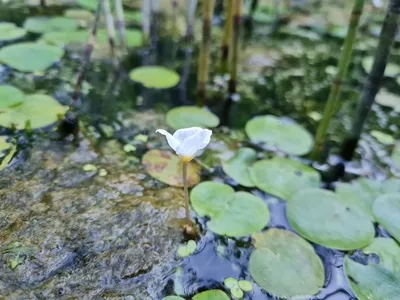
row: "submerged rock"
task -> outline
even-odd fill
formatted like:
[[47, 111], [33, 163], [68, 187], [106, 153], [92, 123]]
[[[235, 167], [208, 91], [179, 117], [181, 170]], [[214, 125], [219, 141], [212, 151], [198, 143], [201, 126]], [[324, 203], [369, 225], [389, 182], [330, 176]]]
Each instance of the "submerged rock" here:
[[[53, 299], [61, 297], [80, 299], [106, 298], [121, 299], [159, 299], [165, 284], [165, 276], [174, 266], [176, 249], [182, 238], [181, 222], [184, 217], [182, 190], [174, 188], [156, 188], [161, 185], [150, 184], [140, 165], [124, 167], [124, 153], [107, 150], [106, 144], [102, 155], [95, 155], [93, 149], [87, 145], [76, 148], [66, 142], [42, 141], [34, 146], [29, 157], [25, 163], [16, 164], [5, 171], [0, 182], [0, 299]], [[109, 174], [103, 177], [94, 172], [82, 171], [83, 162], [89, 162], [99, 168], [105, 168]]]

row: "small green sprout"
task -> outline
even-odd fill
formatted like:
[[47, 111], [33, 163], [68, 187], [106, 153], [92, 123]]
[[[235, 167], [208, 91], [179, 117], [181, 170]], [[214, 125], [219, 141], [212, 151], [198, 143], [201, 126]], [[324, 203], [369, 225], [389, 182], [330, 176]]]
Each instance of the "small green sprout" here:
[[86, 172], [95, 172], [97, 171], [97, 167], [94, 165], [90, 164], [86, 164], [83, 166], [83, 170]]
[[244, 292], [251, 292], [253, 289], [252, 283], [246, 280], [239, 280], [239, 281], [234, 278], [230, 277], [229, 277], [224, 280], [224, 285], [228, 288], [229, 288], [232, 295], [233, 296], [238, 299], [242, 299], [244, 295]]
[[194, 253], [197, 247], [197, 243], [193, 240], [189, 240], [186, 245], [183, 245], [179, 247], [177, 252], [178, 256], [183, 257], [187, 257]]

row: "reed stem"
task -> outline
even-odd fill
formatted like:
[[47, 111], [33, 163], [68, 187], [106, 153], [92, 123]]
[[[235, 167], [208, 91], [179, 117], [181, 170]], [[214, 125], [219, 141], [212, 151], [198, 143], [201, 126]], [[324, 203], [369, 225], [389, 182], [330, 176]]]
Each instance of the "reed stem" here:
[[399, 30], [400, 12], [400, 0], [391, 0], [388, 6], [386, 16], [381, 31], [377, 48], [375, 53], [373, 66], [364, 85], [357, 107], [354, 120], [351, 131], [345, 139], [341, 152], [342, 157], [347, 160], [351, 160], [354, 155], [359, 140], [365, 123], [371, 110], [372, 105], [374, 104], [375, 98], [380, 88], [391, 49]]
[[190, 218], [189, 199], [188, 187], [187, 176], [187, 168], [188, 164], [187, 162], [183, 162], [183, 176], [184, 190], [184, 194], [185, 208], [186, 224], [187, 228], [191, 227], [192, 225], [191, 219]]
[[233, 29], [232, 50], [232, 54], [231, 65], [229, 85], [228, 90], [230, 94], [236, 93], [237, 80], [238, 72], [239, 52], [240, 42], [240, 28], [242, 16], [242, 0], [233, 0]]
[[149, 0], [142, 0], [142, 8], [141, 6], [142, 12], [142, 22], [143, 40], [143, 44], [145, 45], [149, 42], [150, 38], [150, 27], [151, 21], [150, 23], [151, 15], [151, 1]]
[[202, 106], [205, 105], [206, 95], [206, 85], [208, 80], [209, 64], [209, 60], [211, 39], [211, 35], [212, 23], [214, 4], [214, 0], [203, 0], [203, 19], [202, 40], [200, 48], [199, 64], [198, 73], [198, 83], [197, 88], [198, 104]]
[[126, 37], [125, 30], [125, 25], [124, 14], [123, 5], [121, 0], [115, 0], [115, 5], [117, 20], [117, 27], [120, 45], [121, 45], [122, 49], [126, 49], [126, 42], [125, 35]]
[[74, 92], [72, 97], [73, 101], [76, 101], [79, 97], [81, 90], [82, 84], [85, 78], [86, 74], [90, 61], [96, 39], [96, 36], [102, 8], [103, 1], [102, 0], [98, 0], [98, 2], [95, 14], [95, 18], [92, 29], [91, 29], [88, 43], [84, 52], [84, 57], [81, 69], [78, 75], [77, 82], [76, 81]]
[[195, 21], [195, 16], [197, 5], [197, 0], [190, 0], [188, 11], [187, 27], [186, 38], [190, 40], [191, 39], [193, 38], [193, 32]]
[[115, 54], [115, 25], [111, 10], [110, 4], [109, 0], [104, 0], [104, 11], [106, 19], [106, 23], [108, 35], [109, 44], [110, 46], [112, 58]]
[[339, 106], [339, 96], [343, 80], [345, 79], [350, 61], [356, 36], [360, 18], [364, 7], [365, 0], [355, 0], [349, 22], [347, 35], [345, 39], [343, 49], [339, 60], [338, 71], [332, 85], [325, 108], [323, 118], [319, 124], [316, 135], [314, 147], [311, 156], [312, 160], [319, 160], [321, 155], [322, 150], [330, 123], [333, 117], [336, 113]]
[[228, 67], [229, 49], [232, 42], [232, 35], [233, 27], [232, 29], [233, 21], [233, 1], [235, 0], [227, 0], [226, 7], [226, 12], [224, 28], [224, 32], [222, 45], [221, 50], [221, 73], [225, 73], [228, 71]]

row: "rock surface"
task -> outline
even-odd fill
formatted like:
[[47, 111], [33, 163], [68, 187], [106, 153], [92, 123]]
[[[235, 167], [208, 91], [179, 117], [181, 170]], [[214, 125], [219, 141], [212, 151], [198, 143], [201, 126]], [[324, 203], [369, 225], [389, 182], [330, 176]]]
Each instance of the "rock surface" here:
[[[1, 173], [0, 184], [0, 299], [100, 299], [158, 299], [165, 286], [164, 277], [174, 268], [176, 248], [183, 237], [180, 228], [184, 215], [182, 190], [163, 186], [147, 176], [139, 163], [126, 163], [127, 154], [122, 151], [122, 146], [113, 140], [101, 144], [101, 155], [93, 150], [87, 140], [81, 141], [80, 146], [76, 147], [67, 142], [45, 140], [36, 143], [24, 162], [19, 161]], [[95, 165], [99, 171], [102, 167], [109, 173], [103, 177], [96, 172], [85, 172], [82, 167], [88, 163]]]

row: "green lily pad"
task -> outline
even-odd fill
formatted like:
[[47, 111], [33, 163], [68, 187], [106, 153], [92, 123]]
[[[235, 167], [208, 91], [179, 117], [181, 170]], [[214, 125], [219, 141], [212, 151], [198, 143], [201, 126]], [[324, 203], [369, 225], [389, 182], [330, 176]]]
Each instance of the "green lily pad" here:
[[180, 246], [177, 251], [178, 256], [183, 257], [187, 257], [194, 253], [197, 247], [197, 243], [193, 240], [189, 240], [186, 245]]
[[363, 252], [367, 254], [374, 253], [378, 255], [380, 259], [379, 265], [393, 272], [400, 272], [400, 246], [392, 239], [390, 238], [376, 237], [370, 245], [363, 249]]
[[169, 110], [166, 116], [166, 121], [169, 126], [174, 129], [179, 129], [191, 127], [213, 128], [219, 126], [219, 118], [211, 112], [199, 107], [191, 106], [182, 106]]
[[11, 108], [20, 104], [25, 100], [25, 96], [23, 92], [17, 88], [14, 87], [10, 85], [0, 85], [0, 113], [1, 113], [10, 109], [13, 109]]
[[253, 286], [251, 282], [246, 280], [240, 280], [239, 279], [238, 284], [241, 290], [245, 292], [249, 292], [253, 291]]
[[17, 27], [15, 24], [6, 22], [1, 22], [0, 25], [0, 42], [15, 40], [21, 38], [26, 35], [26, 30], [22, 28]]
[[66, 9], [68, 10], [64, 11], [64, 16], [67, 18], [75, 20], [77, 22], [83, 26], [88, 26], [94, 19], [95, 18], [93, 14], [89, 11], [82, 9]]
[[78, 0], [76, 1], [78, 5], [88, 10], [95, 11], [97, 7], [98, 3], [98, 1], [96, 0]]
[[351, 250], [365, 247], [373, 240], [375, 232], [373, 225], [369, 218], [348, 206], [344, 205], [333, 192], [325, 190], [312, 188], [300, 191], [294, 195], [287, 205], [286, 214], [289, 222], [295, 231], [305, 238], [315, 243], [331, 248], [342, 250]]
[[391, 179], [388, 179], [383, 182], [382, 183], [381, 187], [381, 191], [383, 194], [392, 193], [400, 193], [400, 179], [393, 178], [389, 178]]
[[0, 136], [0, 151], [3, 151], [8, 149], [11, 148], [12, 144], [12, 143], [7, 142], [8, 136]]
[[400, 242], [400, 193], [396, 193], [392, 194], [385, 194], [378, 197], [375, 201], [373, 205], [373, 213], [376, 219], [396, 240]]
[[5, 112], [0, 114], [0, 126], [19, 129], [24, 129], [27, 123], [30, 122], [30, 128], [35, 129], [47, 126], [55, 123], [58, 119], [59, 115], [63, 116], [68, 108], [60, 104], [53, 98], [49, 96], [41, 94], [35, 94], [31, 95], [26, 95], [25, 100], [21, 104], [9, 109]]
[[[49, 44], [60, 46], [62, 47], [70, 45], [80, 45], [84, 46], [87, 42], [89, 38], [89, 32], [86, 30], [79, 30], [77, 31], [60, 31], [48, 32], [43, 35], [42, 40]], [[142, 33], [138, 30], [133, 29], [129, 29], [125, 31], [126, 45], [129, 47], [137, 47], [142, 45]], [[108, 46], [108, 35], [106, 30], [99, 30], [96, 39], [95, 49], [100, 48], [104, 46]], [[117, 44], [118, 42], [118, 35], [117, 37]]]
[[235, 193], [233, 189], [229, 186], [221, 183], [211, 182], [203, 182], [192, 189], [190, 195], [192, 206], [200, 216], [209, 216], [211, 220], [207, 222], [207, 228], [218, 234], [234, 237], [244, 236], [261, 230], [267, 225], [270, 219], [269, 211], [265, 202], [249, 193], [245, 192], [239, 192]]
[[391, 157], [396, 167], [400, 169], [400, 142], [397, 142], [391, 155]]
[[129, 75], [132, 80], [139, 82], [148, 88], [152, 88], [161, 89], [170, 88], [176, 86], [180, 80], [180, 76], [176, 72], [171, 70], [164, 67], [156, 66], [142, 66], [131, 70]]
[[312, 246], [306, 241], [292, 232], [280, 229], [271, 229], [265, 232], [254, 234], [255, 244], [256, 249], [251, 253], [249, 264], [249, 270], [251, 275], [257, 284], [269, 293], [277, 297], [286, 298], [316, 295], [324, 283], [325, 276], [322, 261], [315, 252]]
[[370, 219], [371, 221], [375, 221], [372, 212], [372, 206], [375, 199], [370, 193], [366, 192], [362, 185], [355, 182], [355, 184], [343, 183], [339, 183], [336, 189], [336, 194], [339, 196], [338, 199], [342, 204], [354, 210]]
[[26, 30], [30, 32], [37, 33], [41, 33], [57, 31], [69, 31], [76, 30], [78, 26], [77, 22], [73, 19], [65, 17], [50, 17], [34, 16], [36, 17], [31, 17], [26, 20], [23, 25]]
[[245, 130], [250, 139], [254, 142], [259, 143], [259, 142], [264, 143], [269, 146], [275, 147], [286, 153], [294, 155], [303, 155], [308, 153], [311, 149], [313, 145], [313, 138], [310, 133], [301, 126], [297, 124], [288, 122], [271, 115], [264, 116], [257, 116], [246, 123]]
[[371, 136], [372, 136], [379, 142], [385, 145], [390, 145], [394, 143], [395, 142], [394, 137], [386, 133], [376, 130], [372, 130], [371, 132]]
[[168, 296], [166, 297], [165, 297], [161, 300], [185, 300], [184, 298], [177, 296]]
[[[154, 149], [149, 151], [144, 155], [142, 159], [142, 163], [149, 174], [156, 179], [171, 186], [183, 187], [183, 165], [181, 161], [178, 156], [169, 151], [165, 151]], [[188, 166], [187, 175], [188, 185], [193, 186], [197, 184], [200, 180], [200, 173], [201, 167], [197, 164], [191, 161]]]
[[[385, 72], [385, 76], [392, 77], [396, 77], [400, 72], [400, 67], [397, 65], [393, 63], [389, 63], [386, 65]], [[372, 68], [374, 60], [374, 58], [372, 57], [367, 57], [363, 59], [362, 63], [363, 67], [368, 74]]]
[[305, 188], [316, 187], [320, 185], [320, 174], [312, 168], [305, 165], [299, 162], [285, 158], [277, 157], [272, 158], [274, 159], [257, 161], [250, 169], [250, 175], [255, 185], [259, 188], [267, 193], [271, 194], [285, 200], [290, 200], [293, 194], [300, 190]]
[[210, 291], [205, 291], [195, 295], [192, 299], [193, 300], [229, 300], [229, 298], [223, 291], [217, 290], [208, 290]]
[[371, 264], [369, 265], [363, 265], [351, 260], [346, 254], [344, 266], [345, 273], [351, 288], [359, 300], [368, 300], [399, 299], [400, 291], [400, 273], [394, 273], [378, 265]]
[[250, 175], [250, 167], [256, 160], [257, 156], [256, 151], [250, 148], [241, 148], [236, 152], [235, 156], [228, 160], [223, 162], [222, 165], [224, 172], [238, 183], [244, 186], [249, 187], [253, 187], [254, 185]]
[[142, 24], [142, 19], [143, 19], [141, 11], [136, 11], [132, 12], [126, 11], [124, 13], [124, 19], [126, 23], [131, 23]]
[[392, 108], [395, 112], [400, 112], [400, 98], [399, 96], [386, 91], [386, 90], [383, 89], [377, 94], [376, 99], [376, 103], [380, 104], [380, 105]]
[[57, 47], [40, 43], [34, 43], [29, 42], [25, 43], [21, 43], [15, 44], [1, 48], [0, 53], [0, 61], [19, 71], [24, 72], [39, 72], [43, 71], [48, 68], [56, 62], [60, 60], [64, 53], [63, 50]]

